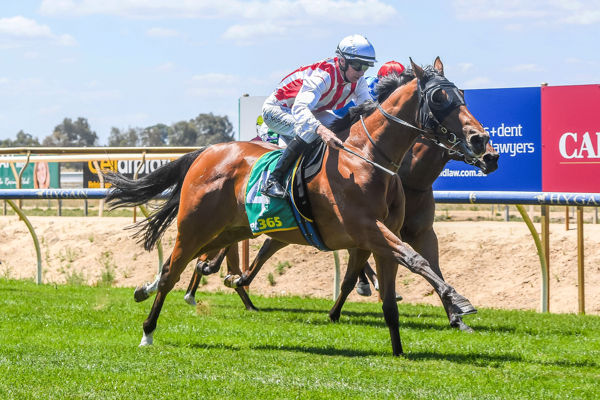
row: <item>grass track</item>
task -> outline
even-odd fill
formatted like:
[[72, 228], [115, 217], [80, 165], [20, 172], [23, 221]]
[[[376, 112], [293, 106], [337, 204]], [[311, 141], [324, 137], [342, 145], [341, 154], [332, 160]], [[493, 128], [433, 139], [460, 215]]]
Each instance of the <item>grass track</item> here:
[[544, 315], [531, 312], [484, 310], [465, 319], [477, 332], [469, 335], [449, 329], [442, 307], [400, 305], [401, 331], [406, 357], [394, 359], [379, 303], [347, 303], [339, 324], [328, 323], [327, 311], [333, 303], [327, 300], [292, 297], [270, 298], [254, 297], [260, 313], [244, 312], [236, 293], [198, 294], [203, 303], [195, 309], [182, 302], [183, 292], [170, 293], [163, 309], [152, 348], [138, 348], [142, 323], [150, 309], [150, 302], [134, 303], [131, 289], [44, 285], [38, 286], [31, 282], [0, 279], [0, 399], [140, 399], [144, 398], [177, 399], [279, 399], [298, 398], [331, 399], [354, 398], [377, 399], [563, 399], [600, 399], [600, 316]]

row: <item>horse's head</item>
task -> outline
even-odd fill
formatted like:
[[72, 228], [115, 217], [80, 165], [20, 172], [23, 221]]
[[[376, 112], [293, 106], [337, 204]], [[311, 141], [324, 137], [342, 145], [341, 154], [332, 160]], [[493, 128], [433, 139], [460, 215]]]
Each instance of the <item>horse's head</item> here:
[[[421, 128], [429, 134], [429, 138], [448, 148], [451, 152], [455, 152], [463, 155], [466, 162], [475, 164], [477, 159], [484, 156], [490, 136], [476, 118], [470, 113], [465, 104], [463, 92], [445, 77], [441, 59], [437, 56], [433, 66], [422, 68], [414, 63], [411, 58], [412, 69], [418, 80], [419, 99], [419, 111], [418, 120]], [[489, 162], [493, 161], [488, 156]]]

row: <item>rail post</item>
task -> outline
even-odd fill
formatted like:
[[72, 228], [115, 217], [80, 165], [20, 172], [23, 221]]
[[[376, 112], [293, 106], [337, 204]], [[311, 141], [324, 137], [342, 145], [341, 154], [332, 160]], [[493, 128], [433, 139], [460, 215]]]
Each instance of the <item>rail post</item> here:
[[584, 241], [583, 210], [583, 206], [577, 206], [577, 241], [578, 263], [578, 296], [579, 314], [585, 314], [585, 293], [584, 270]]
[[548, 312], [549, 297], [548, 292], [548, 286], [549, 278], [548, 280], [547, 260], [544, 249], [544, 247], [541, 242], [539, 235], [526, 211], [522, 205], [515, 205], [521, 215], [531, 234], [534, 240], [540, 262], [542, 275], [541, 298], [541, 312]]
[[[101, 172], [98, 161], [94, 160], [95, 161], [92, 161], [94, 168], [96, 168], [97, 173], [99, 178], [100, 188], [105, 188], [104, 179], [103, 173]], [[103, 216], [104, 200], [105, 199], [100, 199], [99, 202], [99, 207], [98, 216], [101, 217]]]
[[549, 226], [550, 220], [549, 205], [541, 205], [541, 226], [542, 244], [544, 253], [545, 263], [545, 274], [543, 277], [544, 281], [543, 283], [546, 287], [545, 299], [542, 301], [547, 304], [547, 308], [544, 312], [550, 312], [549, 301], [550, 295], [549, 284], [550, 280], [549, 277], [550, 261]]
[[12, 207], [15, 212], [19, 217], [26, 225], [32, 237], [34, 244], [36, 252], [37, 264], [37, 268], [36, 281], [38, 285], [42, 283], [42, 264], [41, 251], [38, 238], [36, 234], [32, 224], [22, 210], [12, 200], [8, 199], [5, 201]]

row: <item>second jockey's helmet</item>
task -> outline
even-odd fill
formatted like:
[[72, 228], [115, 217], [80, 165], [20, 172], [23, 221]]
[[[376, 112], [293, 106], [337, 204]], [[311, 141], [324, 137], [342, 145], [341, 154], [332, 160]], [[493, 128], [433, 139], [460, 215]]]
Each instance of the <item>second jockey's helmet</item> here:
[[377, 76], [379, 78], [381, 78], [393, 73], [400, 75], [404, 72], [405, 68], [402, 64], [396, 61], [389, 61], [382, 65], [378, 71]]
[[372, 67], [376, 61], [374, 47], [364, 36], [356, 34], [354, 35], [348, 36], [342, 39], [338, 45], [336, 50], [336, 54], [348, 60], [358, 60]]

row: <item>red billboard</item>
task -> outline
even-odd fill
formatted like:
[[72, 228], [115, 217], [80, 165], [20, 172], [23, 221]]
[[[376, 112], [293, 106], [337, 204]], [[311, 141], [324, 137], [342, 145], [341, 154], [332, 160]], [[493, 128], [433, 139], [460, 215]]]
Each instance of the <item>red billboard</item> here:
[[541, 96], [542, 154], [542, 191], [547, 192], [577, 192], [600, 193], [600, 85], [582, 85], [580, 86], [564, 86], [542, 87]]

